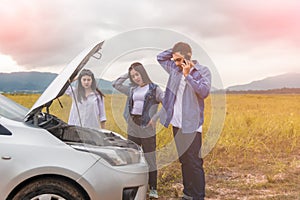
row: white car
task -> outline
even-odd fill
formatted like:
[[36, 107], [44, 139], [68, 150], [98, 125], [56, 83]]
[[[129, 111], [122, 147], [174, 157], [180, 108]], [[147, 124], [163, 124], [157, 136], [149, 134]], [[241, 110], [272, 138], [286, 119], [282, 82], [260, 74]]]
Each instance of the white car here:
[[[49, 113], [49, 108], [54, 100], [63, 95], [69, 85], [69, 81], [75, 77], [92, 57], [97, 57], [100, 53], [103, 41], [85, 50], [74, 59], [56, 78], [39, 98], [32, 108], [28, 109], [1, 95], [0, 97], [0, 200], [101, 200], [133, 200], [146, 199], [148, 179], [148, 167], [140, 147], [134, 143], [111, 131], [99, 129], [97, 130], [69, 125], [53, 115]], [[45, 107], [47, 112], [42, 112]]]

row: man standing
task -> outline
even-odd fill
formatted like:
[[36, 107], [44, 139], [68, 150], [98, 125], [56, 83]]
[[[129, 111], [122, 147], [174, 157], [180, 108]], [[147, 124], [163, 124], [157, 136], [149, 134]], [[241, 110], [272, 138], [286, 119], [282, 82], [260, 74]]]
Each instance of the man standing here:
[[205, 177], [203, 167], [203, 159], [201, 158], [202, 132], [202, 126], [204, 119], [204, 100], [209, 94], [211, 86], [211, 73], [207, 67], [201, 65], [195, 60], [191, 60], [192, 50], [188, 43], [179, 42], [175, 44], [173, 48], [162, 52], [157, 57], [157, 59], [160, 64], [168, 73], [169, 77], [165, 93], [165, 97], [163, 101], [163, 107], [165, 112], [161, 112], [160, 121], [166, 128], [170, 124], [172, 124], [174, 137], [179, 158], [181, 165], [182, 175], [184, 188], [183, 191], [183, 200], [202, 200], [205, 196]]

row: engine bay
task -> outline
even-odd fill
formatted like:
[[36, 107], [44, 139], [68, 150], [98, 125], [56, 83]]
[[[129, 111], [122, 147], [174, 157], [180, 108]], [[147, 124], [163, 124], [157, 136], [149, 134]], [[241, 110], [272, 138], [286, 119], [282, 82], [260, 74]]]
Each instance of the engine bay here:
[[69, 143], [79, 143], [92, 145], [99, 146], [114, 146], [128, 148], [139, 149], [139, 147], [133, 142], [129, 140], [125, 139], [121, 136], [111, 131], [100, 129], [97, 130], [88, 128], [71, 125], [69, 125], [55, 116], [48, 113], [41, 112], [36, 116], [31, 118], [26, 122], [28, 123], [36, 125], [41, 128], [47, 129], [50, 133], [64, 142]]

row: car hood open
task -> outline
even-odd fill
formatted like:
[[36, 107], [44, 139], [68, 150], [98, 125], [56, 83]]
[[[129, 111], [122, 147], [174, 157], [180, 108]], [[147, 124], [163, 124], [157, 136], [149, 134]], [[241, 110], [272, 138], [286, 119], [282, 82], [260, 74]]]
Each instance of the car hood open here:
[[43, 108], [44, 107], [50, 106], [53, 100], [63, 95], [68, 87], [70, 83], [69, 84], [69, 80], [73, 80], [81, 70], [84, 67], [91, 57], [98, 53], [100, 55], [100, 50], [104, 42], [103, 40], [102, 42], [94, 44], [87, 48], [83, 51], [68, 64], [63, 70], [52, 82], [42, 94], [25, 116], [25, 121], [31, 116], [38, 112], [40, 112]]

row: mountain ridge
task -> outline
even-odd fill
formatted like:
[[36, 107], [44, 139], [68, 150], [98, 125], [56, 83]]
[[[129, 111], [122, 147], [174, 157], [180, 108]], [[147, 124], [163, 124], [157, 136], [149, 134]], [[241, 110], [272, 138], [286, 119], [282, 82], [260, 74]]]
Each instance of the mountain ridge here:
[[[56, 77], [59, 74], [48, 72], [41, 72], [33, 71], [31, 72], [20, 72], [4, 73], [0, 73], [0, 93], [42, 93], [50, 84]], [[101, 91], [105, 93], [110, 93], [113, 91], [113, 87], [111, 86], [111, 82], [101, 79], [99, 80], [99, 84], [101, 87]]]
[[263, 79], [259, 80], [256, 80], [246, 84], [237, 85], [228, 87], [226, 90], [229, 91], [238, 91], [257, 90], [270, 90], [286, 88], [300, 88], [300, 73], [287, 73], [279, 75], [267, 77]]
[[[48, 72], [41, 72], [33, 71], [31, 72], [20, 72], [4, 73], [0, 73], [0, 93], [42, 93], [55, 78], [59, 74]], [[226, 88], [226, 91], [232, 92], [236, 92], [241, 91], [241, 92], [250, 91], [256, 91], [273, 90], [285, 88], [300, 88], [300, 73], [288, 73], [269, 77], [260, 80], [256, 80], [246, 84], [237, 85]], [[107, 94], [111, 94], [114, 89], [111, 84], [111, 82], [106, 80], [100, 79], [98, 84], [103, 92]]]

